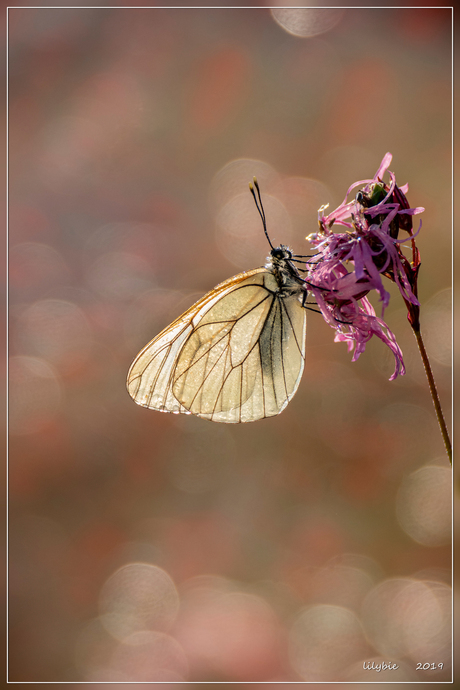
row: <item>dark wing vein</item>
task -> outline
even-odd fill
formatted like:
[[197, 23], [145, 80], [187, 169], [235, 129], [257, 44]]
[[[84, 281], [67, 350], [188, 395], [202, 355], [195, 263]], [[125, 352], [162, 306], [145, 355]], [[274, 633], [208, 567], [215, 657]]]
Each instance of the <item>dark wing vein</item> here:
[[230, 350], [229, 346], [225, 351], [226, 359], [229, 359], [230, 366], [230, 370], [226, 377], [224, 379], [220, 387], [220, 389], [215, 401], [213, 410], [211, 414], [211, 418], [213, 417], [216, 411], [217, 404], [219, 399], [222, 395], [226, 380], [227, 380], [231, 373], [233, 373], [233, 368], [231, 364], [231, 359]]
[[[284, 363], [284, 350], [283, 346], [284, 334], [283, 311], [283, 307], [287, 311], [285, 305], [281, 303], [280, 299], [280, 327], [281, 325], [280, 333], [281, 345], [280, 349], [281, 353], [281, 364], [286, 398], [289, 397], [286, 379], [286, 373]], [[292, 329], [292, 323], [291, 326]]]
[[[170, 354], [173, 344], [176, 340], [186, 329], [189, 325], [188, 323], [187, 326], [178, 334], [174, 338], [174, 339], [167, 344], [156, 353], [155, 357], [156, 359], [163, 349], [167, 349], [167, 353], [164, 357], [162, 362], [150, 387], [148, 399], [148, 405], [149, 407], [155, 390], [156, 385]], [[170, 372], [167, 385], [165, 391], [166, 394], [165, 399], [171, 387], [172, 372]], [[146, 366], [143, 371], [143, 373], [145, 372], [152, 360]]]
[[284, 303], [283, 302], [282, 306], [284, 309], [291, 328], [298, 350], [302, 357], [302, 359], [305, 359], [305, 356], [302, 350], [302, 346], [299, 344], [295, 330], [293, 325], [288, 311]]
[[[226, 347], [221, 353], [216, 361], [208, 372], [203, 379], [194, 396], [190, 404], [191, 408], [197, 396], [200, 391], [202, 392], [206, 381], [211, 374], [214, 369], [217, 365], [223, 354], [226, 354], [230, 348]], [[189, 371], [194, 364], [199, 361], [204, 357], [208, 359], [213, 348], [223, 339], [228, 336], [228, 332], [217, 342], [215, 343], [213, 347], [208, 349], [206, 353], [199, 358], [189, 367], [182, 373], [180, 378]]]
[[[271, 322], [270, 327], [271, 328], [270, 333], [269, 341], [270, 347], [270, 358], [271, 378], [271, 382], [275, 399], [276, 404], [278, 405], [278, 400], [276, 388], [274, 367], [275, 367], [274, 357], [273, 342], [273, 337], [275, 329], [274, 327], [275, 325], [277, 313], [276, 314], [277, 309], [276, 309]], [[280, 298], [276, 298], [273, 302], [277, 304], [280, 300]]]
[[261, 348], [260, 347], [260, 342], [259, 345], [259, 354], [260, 366], [262, 382], [262, 395], [263, 399], [264, 419], [266, 416], [266, 401], [265, 397], [264, 378], [265, 380], [264, 372], [262, 356]]

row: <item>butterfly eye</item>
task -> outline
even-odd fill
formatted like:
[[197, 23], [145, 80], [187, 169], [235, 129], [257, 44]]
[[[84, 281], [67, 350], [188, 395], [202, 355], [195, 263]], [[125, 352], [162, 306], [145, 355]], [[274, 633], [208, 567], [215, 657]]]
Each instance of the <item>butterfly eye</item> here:
[[278, 259], [279, 260], [286, 259], [288, 260], [292, 258], [292, 254], [290, 250], [282, 246], [283, 247], [278, 247], [272, 250], [271, 253], [272, 258]]

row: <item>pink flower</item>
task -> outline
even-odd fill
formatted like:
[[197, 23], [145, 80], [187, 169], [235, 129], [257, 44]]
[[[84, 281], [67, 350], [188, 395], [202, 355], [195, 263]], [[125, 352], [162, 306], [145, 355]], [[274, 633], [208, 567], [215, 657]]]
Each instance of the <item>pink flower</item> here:
[[[396, 360], [395, 370], [390, 380], [405, 372], [402, 353], [393, 334], [383, 320], [384, 309], [389, 305], [390, 294], [384, 288], [382, 275], [396, 283], [409, 310], [408, 319], [415, 323], [418, 319], [417, 280], [420, 258], [414, 239], [420, 230], [421, 224], [416, 233], [412, 232], [412, 216], [423, 211], [421, 207], [411, 209], [405, 195], [409, 186], [398, 187], [393, 173], [389, 171], [390, 185], [383, 183], [381, 178], [388, 169], [392, 156], [387, 152], [373, 179], [355, 182], [348, 190], [345, 199], [337, 209], [326, 216], [324, 206], [319, 211], [319, 231], [308, 238], [318, 252], [307, 265], [308, 273], [307, 282], [325, 319], [336, 331], [335, 341], [347, 341], [349, 352], [354, 350], [353, 361], [364, 351], [366, 342], [375, 334], [392, 350]], [[407, 232], [412, 244], [412, 263], [403, 253], [400, 245], [409, 238], [399, 239], [399, 230]], [[382, 306], [381, 317], [377, 317], [366, 295], [376, 289]], [[360, 185], [364, 185], [352, 201], [346, 201], [350, 192]], [[344, 226], [345, 232], [338, 233], [331, 231], [334, 225]]]

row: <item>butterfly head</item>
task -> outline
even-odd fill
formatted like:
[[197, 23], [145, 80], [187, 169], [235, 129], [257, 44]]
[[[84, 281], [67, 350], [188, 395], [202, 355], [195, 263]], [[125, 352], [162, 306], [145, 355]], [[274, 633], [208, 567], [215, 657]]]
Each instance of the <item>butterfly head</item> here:
[[305, 282], [294, 263], [293, 254], [287, 245], [282, 245], [272, 249], [266, 263], [265, 268], [271, 272], [276, 278], [279, 288], [279, 297], [285, 297], [306, 292]]
[[288, 261], [292, 258], [292, 252], [288, 247], [284, 245], [279, 245], [281, 246], [271, 249], [269, 261], [270, 260], [272, 264], [276, 265], [283, 264]]

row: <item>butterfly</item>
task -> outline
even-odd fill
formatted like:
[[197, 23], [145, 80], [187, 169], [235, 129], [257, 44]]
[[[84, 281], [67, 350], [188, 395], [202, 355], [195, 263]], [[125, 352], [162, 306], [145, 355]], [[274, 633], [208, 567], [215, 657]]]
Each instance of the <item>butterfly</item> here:
[[283, 411], [296, 392], [303, 372], [305, 356], [307, 285], [294, 263], [300, 262], [302, 255], [294, 255], [287, 246], [273, 247], [267, 232], [266, 220], [258, 184], [254, 177], [254, 185], [249, 185], [263, 223], [264, 231], [271, 248], [265, 266], [241, 273], [219, 284], [174, 321], [141, 350], [132, 363], [127, 378], [128, 392], [137, 404], [157, 411], [190, 414], [216, 422], [233, 423], [250, 422], [276, 415]]

